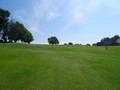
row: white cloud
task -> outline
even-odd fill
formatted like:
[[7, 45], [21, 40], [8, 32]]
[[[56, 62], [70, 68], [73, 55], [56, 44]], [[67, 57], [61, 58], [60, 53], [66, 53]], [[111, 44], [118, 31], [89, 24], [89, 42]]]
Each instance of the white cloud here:
[[31, 9], [30, 9], [31, 11], [24, 10], [18, 11], [14, 14], [16, 17], [17, 18], [26, 24], [28, 24], [27, 25], [31, 31], [36, 32], [41, 32], [40, 25], [40, 23], [41, 19], [48, 22], [52, 20], [52, 21], [56, 20], [56, 18], [64, 17], [64, 19], [68, 20], [68, 22], [65, 27], [63, 27], [62, 31], [66, 31], [67, 30], [74, 24], [80, 21], [81, 21], [87, 17], [88, 17], [94, 14], [97, 10], [103, 6], [108, 7], [111, 12], [112, 15], [115, 15], [120, 14], [120, 1], [116, 0], [60, 0], [62, 1], [56, 0], [33, 0], [33, 4]]
[[56, 19], [54, 18], [61, 16], [59, 13], [53, 12], [49, 12], [51, 13], [48, 13], [47, 19], [48, 21], [52, 19]]
[[38, 0], [36, 1], [35, 2], [33, 6], [33, 8], [35, 15], [37, 18], [42, 17], [43, 18], [46, 14], [48, 12], [49, 8], [50, 7], [52, 3], [51, 4], [52, 0]]
[[[57, 0], [33, 0], [32, 6], [29, 11], [25, 9], [23, 10], [15, 11], [13, 15], [15, 17], [22, 22], [27, 25], [28, 29], [33, 32], [36, 33], [41, 33], [39, 34], [43, 35], [43, 33], [40, 27], [41, 23], [40, 25], [41, 18], [42, 19], [46, 21], [54, 20], [55, 19], [61, 15], [58, 11], [59, 10], [55, 7], [54, 6], [55, 2], [57, 4], [59, 3], [55, 1]], [[59, 4], [58, 6], [60, 6]]]
[[[70, 6], [72, 7], [70, 11], [71, 11], [70, 16], [70, 20], [68, 24], [62, 29], [62, 31], [66, 31], [75, 23], [79, 21], [84, 17], [84, 13], [83, 8], [80, 2], [80, 0], [73, 0], [75, 1], [71, 1], [70, 5], [71, 4]], [[69, 0], [68, 2], [70, 2]]]
[[111, 13], [107, 15], [116, 15], [120, 14], [120, 1], [118, 0], [69, 0], [67, 1], [72, 3], [70, 3], [72, 7], [72, 10], [70, 7], [72, 14], [71, 12], [71, 16], [70, 14], [71, 18], [69, 22], [63, 29], [63, 31], [65, 31], [69, 29], [73, 24], [79, 22], [77, 21], [82, 21], [82, 19], [88, 18], [92, 15], [94, 15], [98, 9], [103, 9], [103, 7], [108, 9], [110, 10], [105, 12], [109, 12]]
[[20, 10], [22, 11], [17, 11], [14, 13], [14, 17], [15, 17], [20, 21], [25, 24], [28, 29], [32, 32], [34, 33], [38, 33], [42, 35], [44, 34], [40, 31], [39, 19], [35, 19], [37, 18], [35, 17], [34, 16], [32, 13], [28, 12], [25, 10]]
[[89, 13], [93, 13], [95, 11], [103, 4], [104, 4], [104, 1], [106, 0], [90, 0], [87, 4], [85, 10], [86, 8], [86, 11], [89, 15]]
[[73, 11], [73, 20], [77, 21], [81, 19], [82, 17], [83, 19], [83, 14], [84, 16], [82, 9], [82, 8], [79, 4], [78, 7], [77, 5]]
[[67, 30], [68, 30], [73, 23], [75, 22], [73, 21], [69, 23], [63, 28], [62, 32], [63, 30], [63, 32]]
[[[49, 20], [54, 19], [60, 16], [61, 14], [57, 11], [59, 11], [58, 8], [60, 6], [58, 2], [55, 1], [57, 0], [40, 0], [42, 1], [38, 0], [37, 1], [37, 3], [36, 1], [33, 7], [34, 12], [36, 17], [39, 18], [44, 18], [45, 20]], [[56, 6], [57, 3], [58, 6]]]

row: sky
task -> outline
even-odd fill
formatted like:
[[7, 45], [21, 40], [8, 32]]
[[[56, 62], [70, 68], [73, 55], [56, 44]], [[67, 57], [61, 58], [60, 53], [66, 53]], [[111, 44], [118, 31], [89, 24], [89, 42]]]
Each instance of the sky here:
[[107, 37], [112, 37], [115, 35], [120, 35], [120, 0], [0, 0], [0, 8], [6, 9], [10, 11], [11, 13], [10, 19], [12, 19], [20, 22], [33, 34], [34, 40], [32, 43], [39, 44], [47, 44], [47, 39], [52, 36], [56, 36], [60, 42], [60, 44], [62, 44], [70, 42], [81, 44], [85, 44], [89, 43], [92, 44], [97, 42], [101, 40], [102, 38]]

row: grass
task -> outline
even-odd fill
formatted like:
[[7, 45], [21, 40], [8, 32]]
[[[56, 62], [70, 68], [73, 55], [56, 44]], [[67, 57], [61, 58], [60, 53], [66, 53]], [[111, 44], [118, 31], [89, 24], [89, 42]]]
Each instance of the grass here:
[[97, 47], [81, 46], [77, 45], [75, 46], [49, 45], [36, 45], [16, 44], [0, 44], [0, 90], [120, 90], [120, 47], [110, 47], [108, 51], [106, 51], [104, 47]]

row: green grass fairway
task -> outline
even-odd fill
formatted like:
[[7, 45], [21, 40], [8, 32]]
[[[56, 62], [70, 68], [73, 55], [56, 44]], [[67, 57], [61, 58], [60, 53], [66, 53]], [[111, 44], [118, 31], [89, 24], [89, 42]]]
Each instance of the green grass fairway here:
[[0, 44], [0, 90], [120, 90], [120, 47], [110, 47], [108, 51], [106, 51], [104, 47], [94, 47], [74, 45], [75, 46], [59, 45], [37, 45], [17, 44]]

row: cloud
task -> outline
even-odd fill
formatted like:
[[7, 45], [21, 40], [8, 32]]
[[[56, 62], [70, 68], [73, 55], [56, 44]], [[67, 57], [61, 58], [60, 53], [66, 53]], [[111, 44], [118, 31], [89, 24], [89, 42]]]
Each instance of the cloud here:
[[[59, 8], [61, 5], [62, 4], [55, 1], [57, 0], [33, 0], [32, 5], [30, 8], [31, 9], [26, 9], [15, 11], [13, 15], [16, 19], [22, 22], [26, 25], [29, 30], [35, 33], [41, 33], [39, 34], [43, 35], [43, 33], [40, 27], [41, 27], [40, 24], [41, 26], [40, 22], [44, 20], [44, 22], [47, 22], [51, 20], [55, 20], [56, 18], [61, 16], [61, 14], [59, 12]], [[58, 4], [57, 5], [57, 6], [54, 5]]]
[[67, 29], [71, 27], [69, 26], [73, 26], [71, 25], [75, 22], [73, 21], [69, 23], [62, 29], [63, 32], [67, 30], [69, 30]]
[[84, 17], [84, 13], [83, 8], [80, 2], [80, 0], [73, 0], [75, 1], [71, 1], [70, 5], [71, 4], [70, 6], [72, 7], [70, 11], [71, 11], [70, 16], [70, 20], [68, 24], [62, 29], [62, 31], [66, 31], [75, 23], [79, 21]]
[[41, 25], [40, 22], [45, 21], [43, 22], [48, 22], [53, 21], [57, 19], [58, 20], [57, 18], [62, 19], [63, 19], [68, 22], [60, 22], [66, 24], [63, 28], [62, 31], [67, 31], [72, 25], [81, 21], [87, 17], [88, 19], [92, 14], [93, 16], [95, 12], [102, 7], [108, 7], [112, 15], [115, 15], [120, 14], [120, 1], [116, 0], [60, 0], [62, 1], [56, 0], [33, 0], [32, 6], [31, 6], [29, 11], [27, 10], [23, 10], [15, 11], [14, 16], [18, 19], [25, 23], [31, 31], [36, 32], [42, 32], [41, 27], [40, 29]]
[[83, 18], [84, 14], [82, 10], [82, 8], [79, 4], [78, 7], [77, 5], [73, 11], [73, 20], [76, 21], [81, 20], [79, 19]]
[[[42, 1], [38, 0], [34, 3], [33, 9], [36, 17], [39, 18], [44, 18], [44, 20], [50, 20], [55, 19], [61, 15], [59, 12], [58, 7], [59, 9], [60, 4], [57, 2], [55, 1], [57, 0], [40, 0]], [[56, 6], [57, 5], [59, 6]]]
[[69, 4], [71, 4], [70, 6], [72, 7], [70, 11], [71, 11], [70, 17], [71, 17], [68, 24], [61, 30], [63, 31], [67, 31], [73, 24], [78, 22], [81, 21], [86, 18], [90, 18], [90, 16], [94, 15], [98, 9], [105, 10], [102, 8], [106, 8], [110, 11], [105, 11], [109, 13], [108, 15], [116, 15], [120, 14], [120, 1], [118, 0], [68, 0], [68, 2], [72, 2]]
[[18, 19], [16, 20], [18, 20], [25, 24], [28, 29], [32, 32], [34, 33], [38, 33], [42, 35], [44, 34], [40, 31], [40, 26], [39, 22], [40, 24], [39, 19], [38, 19], [30, 12], [25, 11], [27, 10], [21, 10], [19, 11], [14, 12], [13, 16], [16, 18]]
[[86, 8], [85, 9], [88, 14], [94, 13], [94, 11], [95, 11], [102, 5], [103, 5], [105, 0], [91, 0], [86, 4]]
[[56, 18], [57, 17], [62, 16], [58, 13], [54, 12], [50, 12], [49, 14], [48, 12], [47, 20], [49, 21]]
[[48, 11], [50, 6], [51, 6], [52, 2], [51, 4], [52, 0], [38, 0], [34, 2], [33, 7], [33, 8], [35, 15], [37, 18], [42, 17], [43, 18]]

